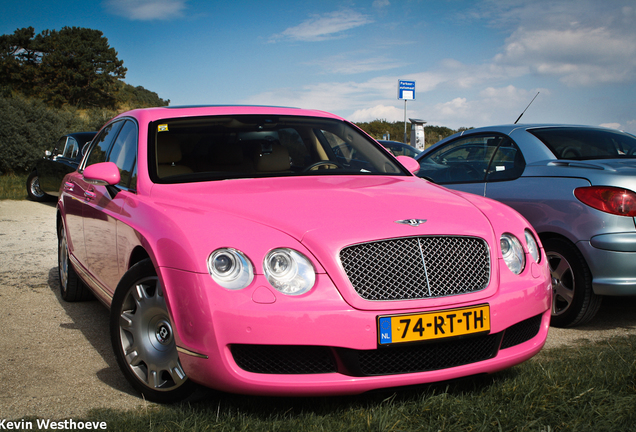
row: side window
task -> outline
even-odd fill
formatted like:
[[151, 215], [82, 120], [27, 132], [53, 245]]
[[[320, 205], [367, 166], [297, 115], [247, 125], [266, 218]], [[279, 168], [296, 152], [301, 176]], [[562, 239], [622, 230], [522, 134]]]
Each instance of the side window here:
[[459, 138], [433, 152], [424, 158], [420, 159], [420, 170], [417, 176], [428, 178], [439, 184], [483, 182], [492, 157], [503, 138], [498, 136], [488, 135], [478, 135]]
[[71, 137], [69, 137], [66, 143], [66, 146], [64, 150], [63, 157], [71, 159], [75, 159], [79, 151], [79, 145], [75, 139]]
[[61, 156], [63, 155], [66, 144], [68, 137], [64, 137], [60, 138], [56, 144], [55, 148], [53, 150], [53, 156]]
[[133, 176], [133, 172], [137, 154], [137, 126], [133, 121], [127, 120], [121, 129], [113, 145], [107, 160], [115, 163], [119, 167], [121, 179], [118, 185], [127, 188]]
[[525, 168], [525, 161], [518, 147], [511, 140], [505, 140], [500, 144], [495, 153], [488, 169], [487, 180], [488, 182], [512, 180], [518, 178], [523, 172]]
[[114, 139], [122, 126], [124, 122], [120, 121], [116, 121], [106, 126], [99, 134], [95, 140], [94, 140], [85, 163], [84, 167], [97, 163], [106, 162], [108, 153]]

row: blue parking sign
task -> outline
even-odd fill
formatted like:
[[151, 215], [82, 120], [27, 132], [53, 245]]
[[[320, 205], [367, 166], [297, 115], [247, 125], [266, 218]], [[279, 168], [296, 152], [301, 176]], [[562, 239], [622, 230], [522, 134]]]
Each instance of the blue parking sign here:
[[415, 100], [415, 81], [398, 80], [398, 99], [409, 100]]

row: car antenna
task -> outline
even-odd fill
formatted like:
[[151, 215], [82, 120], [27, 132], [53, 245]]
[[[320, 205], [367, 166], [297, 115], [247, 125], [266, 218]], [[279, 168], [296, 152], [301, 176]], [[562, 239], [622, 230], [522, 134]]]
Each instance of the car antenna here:
[[529, 107], [539, 94], [541, 92], [537, 92], [537, 94], [535, 96], [524, 110], [517, 119], [514, 123], [515, 125], [518, 122]]

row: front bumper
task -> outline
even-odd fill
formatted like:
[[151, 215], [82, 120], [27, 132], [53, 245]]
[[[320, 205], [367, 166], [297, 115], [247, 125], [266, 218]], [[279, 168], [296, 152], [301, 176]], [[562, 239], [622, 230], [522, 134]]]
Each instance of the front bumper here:
[[[212, 285], [209, 276], [162, 268], [161, 275], [165, 285], [170, 312], [174, 322], [182, 367], [193, 381], [215, 389], [237, 393], [269, 395], [315, 395], [355, 394], [381, 388], [412, 385], [445, 380], [483, 373], [492, 373], [524, 361], [539, 352], [546, 340], [550, 321], [551, 289], [545, 266], [536, 266], [534, 278], [517, 279], [486, 300], [490, 307], [491, 333], [486, 335], [441, 340], [434, 343], [378, 348], [376, 321], [378, 315], [422, 312], [422, 308], [378, 311], [365, 311], [352, 308], [344, 301], [327, 275], [319, 273], [315, 288], [306, 295], [294, 298], [278, 294], [258, 275], [252, 287], [239, 291], [227, 291]], [[446, 307], [435, 306], [434, 310], [474, 305], [461, 303], [458, 297], [448, 297]]]

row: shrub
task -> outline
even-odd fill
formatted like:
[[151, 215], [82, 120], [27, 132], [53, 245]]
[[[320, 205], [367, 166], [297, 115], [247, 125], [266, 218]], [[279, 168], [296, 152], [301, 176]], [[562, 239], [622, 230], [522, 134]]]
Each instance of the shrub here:
[[70, 112], [50, 110], [42, 101], [17, 98], [0, 98], [0, 117], [2, 121], [2, 127], [0, 127], [0, 173], [14, 173], [21, 174], [29, 172], [32, 167], [34, 160], [43, 156], [45, 150], [52, 148], [61, 135], [72, 132], [83, 131], [86, 123]]

